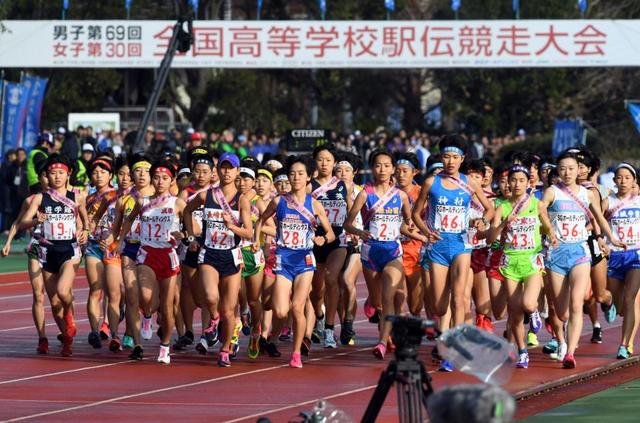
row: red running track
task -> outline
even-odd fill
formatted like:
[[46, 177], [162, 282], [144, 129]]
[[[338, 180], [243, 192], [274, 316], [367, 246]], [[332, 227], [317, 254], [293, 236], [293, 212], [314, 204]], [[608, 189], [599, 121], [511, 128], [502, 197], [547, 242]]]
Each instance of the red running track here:
[[[292, 420], [300, 411], [312, 409], [317, 400], [328, 398], [331, 403], [341, 408], [356, 421], [360, 420], [380, 375], [389, 362], [374, 359], [370, 351], [375, 344], [377, 331], [360, 313], [354, 327], [358, 334], [355, 346], [326, 350], [315, 346], [303, 369], [292, 369], [287, 366], [290, 344], [281, 342], [282, 358], [274, 359], [262, 356], [255, 360], [248, 359], [246, 353], [247, 338], [241, 337], [241, 352], [231, 368], [217, 368], [214, 353], [204, 357], [193, 351], [173, 354], [170, 367], [155, 363], [158, 344], [157, 338], [145, 342], [146, 359], [142, 362], [128, 362], [125, 352], [115, 354], [108, 351], [106, 344], [99, 350], [91, 349], [86, 340], [88, 329], [85, 305], [87, 294], [86, 282], [83, 276], [78, 277], [75, 284], [76, 312], [79, 334], [74, 343], [74, 357], [65, 359], [59, 355], [60, 347], [55, 339], [56, 331], [48, 307], [46, 313], [51, 350], [48, 356], [35, 355], [36, 336], [31, 317], [31, 295], [26, 273], [0, 275], [0, 421], [133, 421], [174, 422], [181, 419], [192, 421], [254, 421], [260, 416], [268, 416], [275, 422]], [[620, 319], [610, 329], [605, 327], [606, 345], [591, 345], [586, 335], [577, 353], [578, 369], [569, 371], [542, 354], [539, 348], [532, 351], [531, 367], [527, 370], [517, 370], [507, 388], [514, 393], [582, 371], [613, 362], [618, 342]], [[429, 358], [430, 347], [423, 346], [421, 356], [434, 379], [434, 387], [475, 381], [458, 372], [447, 374], [437, 373]], [[397, 421], [395, 389], [382, 408], [379, 421]], [[364, 284], [360, 283], [357, 288], [360, 306], [366, 294]], [[541, 337], [541, 344], [549, 338], [545, 332]], [[497, 326], [500, 334], [505, 324], [501, 322]], [[539, 409], [548, 408], [544, 403]]]

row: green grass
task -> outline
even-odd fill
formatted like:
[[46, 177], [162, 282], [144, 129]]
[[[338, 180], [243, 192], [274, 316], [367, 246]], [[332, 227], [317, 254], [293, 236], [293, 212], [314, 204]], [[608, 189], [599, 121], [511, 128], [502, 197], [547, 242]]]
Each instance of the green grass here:
[[[29, 239], [27, 237], [23, 237], [23, 239], [15, 240], [12, 244], [9, 256], [2, 258], [0, 256], [0, 273], [5, 273], [23, 271], [27, 271], [27, 263], [25, 250], [28, 244]], [[4, 244], [6, 240], [6, 235], [0, 235], [0, 249]]]

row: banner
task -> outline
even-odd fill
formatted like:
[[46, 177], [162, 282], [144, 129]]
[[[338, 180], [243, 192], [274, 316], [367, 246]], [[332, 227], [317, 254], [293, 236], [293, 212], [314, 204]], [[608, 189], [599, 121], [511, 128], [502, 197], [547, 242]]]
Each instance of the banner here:
[[629, 102], [627, 105], [627, 107], [632, 117], [634, 123], [638, 131], [640, 132], [640, 104], [633, 103]]
[[13, 83], [5, 82], [2, 119], [2, 155], [9, 149], [17, 148], [21, 146], [21, 134], [26, 114], [26, 109], [30, 89], [20, 83]]
[[569, 148], [586, 144], [586, 132], [580, 119], [568, 119], [564, 120], [555, 120], [554, 133], [552, 144], [552, 156], [555, 158], [559, 156], [563, 151]]
[[[583, 67], [640, 66], [640, 20], [497, 20], [475, 21], [194, 21], [194, 45], [188, 53], [176, 55], [172, 66], [178, 68], [465, 68], [543, 67]], [[70, 21], [2, 21], [6, 30], [0, 34], [0, 67], [15, 68], [59, 67], [64, 68], [155, 68], [159, 66], [172, 35], [173, 21]]]
[[24, 128], [23, 147], [28, 150], [32, 149], [36, 144], [38, 135], [40, 132], [40, 122], [42, 107], [48, 79], [29, 75], [25, 75], [22, 79], [23, 86], [30, 90], [27, 102], [26, 118], [24, 124]]

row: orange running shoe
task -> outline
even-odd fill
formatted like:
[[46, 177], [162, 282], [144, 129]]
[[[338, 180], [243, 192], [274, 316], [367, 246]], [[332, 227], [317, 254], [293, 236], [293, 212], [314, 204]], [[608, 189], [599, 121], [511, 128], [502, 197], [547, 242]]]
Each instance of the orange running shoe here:
[[48, 338], [44, 337], [40, 338], [38, 343], [37, 352], [39, 354], [47, 354], [49, 350]]
[[66, 326], [66, 335], [72, 338], [76, 336], [77, 332], [77, 327], [75, 323], [72, 311], [69, 310], [69, 311], [64, 314], [64, 318]]

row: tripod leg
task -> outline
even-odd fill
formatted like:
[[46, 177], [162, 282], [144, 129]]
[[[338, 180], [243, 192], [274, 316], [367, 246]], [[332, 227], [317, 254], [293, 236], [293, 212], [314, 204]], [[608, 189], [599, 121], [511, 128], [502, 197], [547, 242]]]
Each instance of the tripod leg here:
[[420, 362], [421, 381], [420, 385], [421, 389], [421, 397], [422, 403], [427, 410], [427, 402], [428, 398], [434, 391], [431, 382], [431, 378], [422, 364]]
[[364, 415], [360, 423], [374, 423], [376, 420], [380, 410], [386, 398], [388, 393], [396, 378], [396, 369], [395, 362], [391, 362], [386, 370], [382, 373], [375, 391], [368, 405]]

